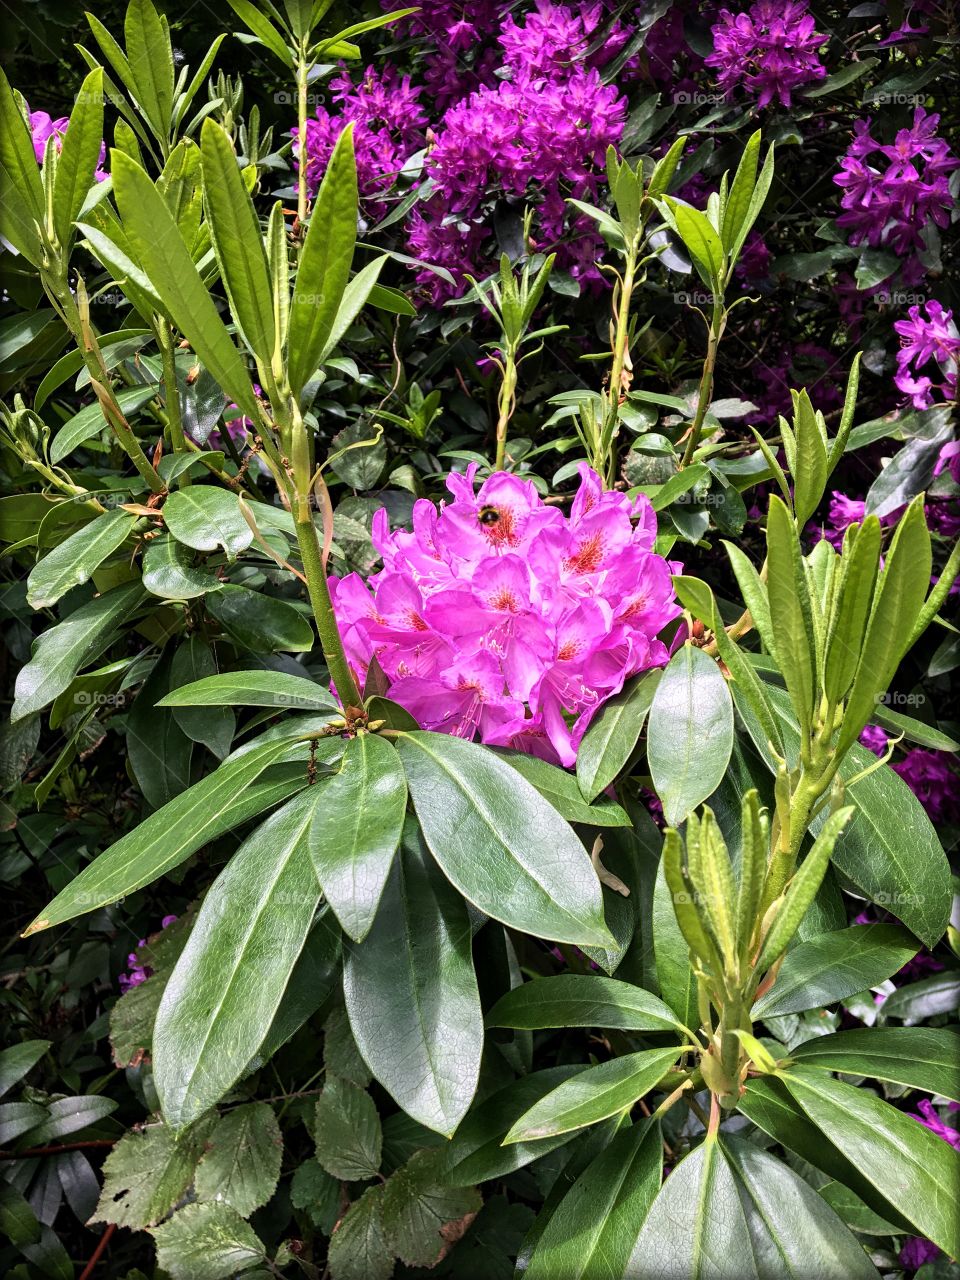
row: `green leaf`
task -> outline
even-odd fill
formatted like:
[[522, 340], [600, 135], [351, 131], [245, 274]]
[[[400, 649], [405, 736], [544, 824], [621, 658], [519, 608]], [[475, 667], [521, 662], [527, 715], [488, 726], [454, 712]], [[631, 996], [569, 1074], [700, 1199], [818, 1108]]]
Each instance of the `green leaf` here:
[[873, 596], [880, 554], [881, 534], [880, 523], [874, 515], [866, 518], [852, 540], [849, 531], [844, 540], [843, 553], [839, 568], [840, 582], [826, 638], [823, 682], [825, 694], [835, 704], [845, 697], [854, 679]]
[[48, 1103], [46, 1119], [30, 1131], [29, 1141], [35, 1145], [40, 1145], [86, 1129], [116, 1110], [118, 1104], [112, 1099], [98, 1095], [86, 1095], [58, 1099]]
[[576, 765], [577, 781], [585, 799], [591, 802], [614, 782], [629, 760], [635, 748], [660, 681], [661, 673], [656, 670], [645, 672], [629, 681], [622, 692], [607, 701], [591, 722], [579, 746]]
[[674, 654], [657, 686], [652, 702], [647, 737], [648, 762], [655, 789], [663, 805], [666, 822], [677, 826], [698, 804], [711, 795], [725, 774], [733, 747], [734, 729], [733, 704], [727, 684], [716, 663], [700, 649], [686, 644]]
[[954, 1014], [960, 1005], [960, 971], [952, 969], [900, 987], [884, 1001], [882, 1015], [885, 1021], [895, 1018], [903, 1021], [909, 1027], [940, 1013]]
[[483, 1204], [476, 1188], [448, 1187], [438, 1181], [438, 1151], [429, 1150], [416, 1153], [408, 1163], [393, 1174], [386, 1183], [382, 1203], [382, 1221], [387, 1242], [391, 1250], [408, 1266], [434, 1266], [449, 1248], [449, 1240], [444, 1230], [448, 1223], [454, 1226], [469, 1215], [472, 1219]]
[[298, 395], [314, 375], [329, 341], [349, 277], [357, 231], [357, 181], [352, 126], [348, 125], [339, 138], [329, 161], [314, 205], [302, 251], [290, 309], [288, 374], [294, 394]]
[[678, 233], [706, 282], [715, 287], [715, 291], [719, 294], [724, 275], [725, 257], [723, 244], [706, 215], [692, 207], [667, 196], [663, 202], [670, 211]]
[[[306, 652], [313, 648], [314, 632], [308, 616], [286, 600], [256, 592], [247, 587], [227, 584], [207, 600], [207, 609], [237, 640], [255, 653], [286, 651], [291, 652]], [[194, 492], [192, 488], [184, 492]]]
[[767, 152], [758, 178], [754, 186], [745, 216], [740, 222], [728, 254], [728, 259], [731, 263], [737, 260], [747, 236], [752, 228], [764, 205], [773, 179], [775, 147], [772, 143]]
[[124, 28], [127, 55], [130, 69], [130, 83], [139, 104], [159, 139], [169, 138], [174, 86], [174, 63], [169, 34], [150, 0], [131, 0], [126, 13]]
[[734, 1177], [752, 1241], [758, 1275], [806, 1279], [813, 1275], [841, 1277], [845, 1280], [877, 1280], [879, 1273], [861, 1245], [834, 1211], [809, 1184], [781, 1160], [750, 1143], [724, 1133], [720, 1140], [721, 1150]]
[[514, 1122], [538, 1100], [554, 1090], [558, 1084], [576, 1072], [577, 1068], [566, 1066], [539, 1071], [523, 1076], [497, 1091], [474, 1108], [464, 1121], [452, 1141], [445, 1146], [444, 1183], [462, 1187], [503, 1177], [571, 1140], [573, 1131], [526, 1143], [503, 1144], [504, 1135]]
[[382, 1217], [383, 1186], [375, 1186], [367, 1189], [360, 1198], [352, 1204], [331, 1238], [327, 1259], [331, 1280], [389, 1280], [394, 1268], [394, 1257], [387, 1244]]
[[253, 1229], [228, 1204], [198, 1203], [185, 1206], [163, 1224], [150, 1230], [157, 1245], [157, 1265], [174, 1280], [226, 1280], [266, 1261], [266, 1251]]
[[344, 1181], [361, 1181], [378, 1176], [381, 1162], [382, 1136], [380, 1119], [375, 1105], [369, 1094], [352, 1082], [334, 1075], [328, 1075], [323, 1092], [317, 1101], [314, 1119], [314, 1130], [317, 1160], [328, 1173]]
[[204, 1122], [178, 1137], [167, 1125], [152, 1123], [140, 1131], [133, 1130], [125, 1134], [108, 1154], [103, 1166], [103, 1189], [92, 1222], [107, 1222], [139, 1231], [160, 1222], [182, 1198], [190, 1185], [210, 1131], [210, 1123]]
[[918, 949], [916, 942], [906, 929], [892, 924], [867, 924], [821, 934], [798, 944], [787, 953], [774, 984], [753, 1006], [752, 1017], [782, 1016], [832, 1004], [883, 982], [915, 956]]
[[123, 543], [138, 517], [122, 510], [116, 509], [104, 513], [69, 537], [37, 563], [29, 575], [27, 586], [27, 599], [33, 608], [41, 608], [53, 605], [72, 588], [87, 581], [95, 570]]
[[168, 534], [149, 542], [143, 561], [143, 585], [150, 593], [163, 599], [180, 601], [195, 598], [210, 592], [220, 590], [224, 584], [211, 574], [192, 566], [190, 550]]
[[230, 6], [239, 17], [262, 44], [277, 56], [288, 70], [293, 71], [295, 66], [293, 54], [275, 28], [251, 0], [228, 0]]
[[58, 160], [53, 195], [54, 228], [61, 245], [65, 248], [70, 244], [74, 233], [74, 223], [95, 180], [103, 136], [103, 68], [95, 68], [85, 78], [77, 94]]
[[385, 739], [366, 732], [347, 741], [339, 772], [323, 783], [323, 796], [315, 811], [309, 842], [310, 854], [321, 890], [346, 934], [358, 943], [370, 932], [403, 829], [407, 797], [406, 779], [394, 747]]
[[267, 1102], [253, 1102], [235, 1108], [219, 1119], [207, 1142], [207, 1149], [196, 1172], [195, 1189], [198, 1200], [223, 1201], [244, 1217], [249, 1217], [255, 1210], [268, 1202], [275, 1192], [280, 1174], [283, 1140], [274, 1110]]
[[[172, 712], [172, 718], [182, 733], [192, 741], [205, 745], [221, 761], [229, 752], [236, 730], [236, 715], [226, 707], [203, 708], [199, 709], [189, 705], [176, 707]], [[168, 685], [175, 690], [190, 683], [200, 683], [202, 678], [215, 678], [216, 662], [212, 647], [204, 636], [194, 634], [180, 644], [173, 655]], [[159, 708], [166, 705], [163, 697], [154, 705]], [[160, 715], [165, 716], [171, 713], [161, 710]]]
[[839, 1081], [822, 1072], [798, 1067], [781, 1073], [781, 1078], [808, 1117], [875, 1187], [880, 1194], [916, 1227], [916, 1231], [953, 1256], [960, 1254], [960, 1225], [955, 1210], [955, 1190], [960, 1179], [960, 1153], [917, 1121], [870, 1092]]
[[505, 1144], [530, 1141], [550, 1137], [596, 1123], [630, 1107], [647, 1094], [676, 1062], [681, 1052], [677, 1047], [631, 1053], [588, 1068], [562, 1083], [539, 1101], [516, 1121], [504, 1139]]
[[164, 521], [169, 531], [179, 542], [195, 550], [211, 552], [221, 547], [231, 561], [252, 544], [253, 533], [242, 514], [236, 494], [210, 485], [193, 485], [169, 495], [163, 506]]
[[492, 917], [522, 931], [577, 945], [610, 946], [611, 940], [603, 920], [600, 884], [584, 847], [553, 807], [512, 767], [485, 748], [445, 734], [419, 732], [400, 735], [398, 745], [412, 799], [428, 846], [444, 873], [466, 898]]
[[233, 315], [246, 342], [263, 366], [269, 366], [274, 349], [275, 327], [270, 276], [257, 214], [240, 172], [232, 143], [222, 126], [209, 117], [203, 121], [201, 136], [204, 201], [216, 256]]
[[690, 957], [690, 948], [678, 924], [672, 891], [666, 880], [664, 859], [660, 860], [655, 881], [652, 909], [652, 931], [656, 973], [661, 996], [686, 1026], [699, 1025], [697, 983]]
[[794, 421], [796, 444], [796, 455], [794, 471], [795, 487], [794, 506], [797, 525], [803, 525], [817, 508], [823, 495], [828, 474], [826, 444], [808, 395], [805, 389], [799, 393]]
[[[109, 430], [99, 400], [81, 410], [60, 427], [51, 445], [50, 458], [53, 463], [59, 463], [79, 446], [105, 430]], [[117, 394], [117, 402], [125, 415], [131, 415], [157, 395], [157, 387], [152, 384], [121, 389]]]
[[723, 213], [721, 225], [721, 239], [724, 248], [729, 255], [737, 241], [740, 229], [746, 219], [756, 182], [761, 136], [762, 131], [758, 130], [751, 135], [746, 145], [730, 189]]
[[243, 1071], [265, 1037], [277, 1005], [307, 936], [319, 896], [307, 854], [308, 833], [317, 801], [315, 789], [308, 788], [265, 821], [246, 840], [207, 893], [188, 942], [170, 978], [159, 1009], [154, 1034], [154, 1078], [166, 1120], [178, 1130], [194, 1120], [221, 1098]]
[[119, 626], [132, 614], [143, 598], [143, 592], [139, 582], [131, 582], [115, 588], [95, 598], [71, 613], [66, 619], [42, 633], [34, 644], [30, 661], [19, 671], [15, 686], [15, 700], [10, 720], [20, 720], [43, 709], [68, 687], [85, 664], [105, 651], [116, 637]]
[[407, 1114], [429, 1128], [450, 1136], [467, 1112], [476, 1089], [483, 1038], [482, 1015], [472, 958], [470, 920], [464, 905], [433, 865], [412, 821], [405, 830], [401, 853], [394, 861], [372, 928], [361, 944], [345, 942], [344, 995], [354, 1037], [367, 1066]]
[[915, 1027], [880, 1027], [849, 1030], [812, 1039], [791, 1050], [791, 1056], [802, 1065], [892, 1082], [960, 1101], [960, 1036], [955, 1028]]
[[154, 289], [181, 332], [187, 337], [200, 360], [248, 418], [258, 422], [259, 413], [244, 363], [229, 335], [163, 197], [140, 166], [120, 151], [111, 152], [111, 171], [116, 198], [127, 236]]
[[204, 844], [260, 811], [261, 794], [255, 793], [248, 804], [245, 793], [260, 774], [289, 750], [289, 743], [281, 740], [253, 746], [243, 755], [225, 762], [219, 769], [164, 806], [98, 856], [46, 908], [30, 925], [23, 936], [52, 926], [108, 904], [148, 884], [176, 866]]
[[655, 996], [634, 984], [596, 975], [564, 974], [523, 983], [498, 1000], [486, 1018], [486, 1026], [531, 1029], [570, 1027], [593, 1027], [623, 1030], [676, 1030], [679, 1025], [671, 1009]]
[[500, 750], [498, 755], [535, 787], [566, 821], [602, 827], [630, 827], [630, 820], [624, 809], [605, 795], [595, 804], [588, 803], [574, 777], [568, 772], [532, 755], [516, 751]]
[[125, 739], [130, 768], [148, 804], [155, 808], [159, 808], [180, 794], [190, 785], [193, 744], [170, 711], [155, 709], [156, 700], [169, 688], [172, 654], [169, 648], [156, 663], [141, 688], [125, 720]]
[[[26, 244], [10, 241], [33, 262], [39, 257], [39, 243], [33, 222], [45, 223], [45, 197], [30, 131], [14, 96], [6, 75], [0, 68], [0, 164], [9, 184], [4, 184], [8, 191], [12, 188], [16, 199], [5, 198], [2, 205], [23, 204], [23, 224], [27, 230]], [[5, 213], [2, 224], [5, 235], [10, 225]]]
[[662, 1140], [658, 1123], [642, 1122], [620, 1131], [600, 1154], [594, 1158], [557, 1205], [534, 1249], [524, 1274], [526, 1280], [615, 1280], [623, 1276], [640, 1227], [660, 1187], [662, 1168]]
[[740, 1280], [760, 1280], [745, 1208], [741, 1203], [732, 1171], [716, 1141], [707, 1140], [682, 1159], [667, 1178], [648, 1213], [622, 1275], [627, 1276], [653, 1275], [695, 1277], [699, 1280], [725, 1280], [734, 1275]]
[[321, 685], [307, 678], [274, 671], [261, 670], [257, 671], [240, 671], [213, 675], [175, 689], [159, 701], [158, 705], [168, 707], [217, 706], [249, 706], [272, 707], [312, 711], [340, 711], [334, 697]]
[[26, 1102], [13, 1102], [0, 1105], [0, 1142], [5, 1146], [21, 1135], [33, 1129], [46, 1118], [47, 1113], [46, 1108], [36, 1103]]
[[0, 1051], [0, 1097], [5, 1094], [36, 1065], [50, 1047], [51, 1041], [38, 1039], [20, 1042]]
[[816, 651], [809, 593], [794, 522], [784, 503], [774, 495], [770, 498], [767, 527], [768, 592], [774, 652], [804, 734], [809, 732], [813, 711], [816, 682]]

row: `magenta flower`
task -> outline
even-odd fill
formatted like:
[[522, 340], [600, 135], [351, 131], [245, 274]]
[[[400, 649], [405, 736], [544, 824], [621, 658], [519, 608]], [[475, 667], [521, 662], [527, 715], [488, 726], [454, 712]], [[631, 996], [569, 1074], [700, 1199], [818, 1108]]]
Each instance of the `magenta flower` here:
[[474, 493], [475, 464], [446, 482], [454, 500], [438, 509], [424, 499], [414, 505], [412, 531], [390, 530], [385, 510], [374, 517], [374, 542], [385, 567], [366, 584], [356, 573], [330, 583], [349, 659], [362, 679], [374, 654], [390, 681], [389, 696], [409, 710], [423, 727], [526, 751], [569, 766], [575, 762], [577, 745], [596, 711], [636, 673], [665, 663], [669, 652], [657, 634], [681, 612], [674, 599], [670, 564], [652, 551], [657, 521], [648, 500], [602, 490], [597, 475], [582, 463], [580, 488], [567, 515], [542, 500], [532, 484], [508, 473], [495, 473]]
[[881, 727], [877, 725], [866, 725], [859, 738], [859, 743], [878, 757], [882, 757], [886, 752], [889, 740], [887, 732]]
[[960, 820], [960, 778], [953, 767], [954, 757], [949, 753], [915, 748], [908, 751], [904, 759], [892, 766], [910, 788], [923, 806], [934, 823]]
[[804, 0], [787, 0], [779, 4], [772, 0], [758, 0], [746, 11], [735, 14], [725, 9], [720, 9], [719, 20], [713, 28], [714, 52], [705, 59], [706, 65], [717, 68], [719, 86], [728, 96], [737, 85], [742, 85], [746, 92], [757, 97], [757, 105], [763, 108], [776, 99], [784, 106], [791, 106], [791, 95], [799, 86], [823, 79], [827, 71], [817, 53], [828, 37], [815, 30], [815, 23]]
[[[64, 136], [70, 123], [69, 116], [53, 119], [46, 111], [29, 112], [29, 122], [37, 164], [42, 164], [48, 140], [52, 137], [56, 151], [60, 151]], [[96, 181], [101, 182], [108, 176], [103, 168], [106, 155], [105, 143], [101, 143], [99, 163], [95, 175]]]
[[[139, 959], [136, 951], [129, 953], [127, 960], [128, 971], [117, 976], [121, 992], [125, 992], [145, 982], [152, 975], [153, 970]], [[163, 917], [161, 923], [161, 929], [165, 929], [177, 920], [178, 916], [170, 914]], [[137, 945], [138, 949], [145, 947], [148, 939], [140, 939]]]
[[[910, 397], [915, 408], [925, 409], [931, 406], [935, 389], [945, 400], [955, 400], [957, 396], [957, 371], [960, 364], [960, 337], [951, 311], [945, 311], [937, 300], [924, 303], [928, 318], [921, 318], [919, 305], [910, 307], [907, 320], [896, 321], [894, 329], [901, 339], [901, 348], [897, 355], [897, 372], [894, 379], [897, 388]], [[935, 365], [939, 381], [935, 386], [930, 376], [918, 374], [919, 369]]]
[[909, 1237], [905, 1242], [900, 1251], [898, 1259], [901, 1266], [908, 1271], [915, 1271], [927, 1263], [934, 1261], [941, 1256], [941, 1252], [937, 1246], [927, 1239], [916, 1237]]
[[932, 1102], [925, 1097], [918, 1102], [917, 1107], [919, 1114], [911, 1113], [906, 1113], [929, 1129], [935, 1134], [955, 1148], [960, 1150], [960, 1132], [945, 1123], [938, 1114]]

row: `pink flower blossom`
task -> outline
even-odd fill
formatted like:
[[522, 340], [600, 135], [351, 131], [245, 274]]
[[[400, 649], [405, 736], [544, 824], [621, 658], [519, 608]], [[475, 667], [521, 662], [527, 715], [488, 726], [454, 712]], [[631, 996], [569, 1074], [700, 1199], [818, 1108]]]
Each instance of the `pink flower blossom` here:
[[674, 599], [670, 575], [674, 567], [653, 551], [657, 521], [648, 500], [602, 490], [598, 476], [582, 463], [580, 488], [567, 515], [543, 501], [532, 484], [508, 473], [493, 473], [475, 493], [475, 465], [447, 479], [453, 501], [436, 507], [424, 499], [414, 505], [412, 530], [389, 530], [386, 511], [378, 512], [373, 525], [374, 544], [383, 558], [383, 569], [366, 583], [355, 573], [330, 584], [349, 659], [362, 679], [374, 654], [390, 682], [389, 696], [409, 710], [424, 728], [530, 752], [563, 765], [574, 764], [577, 746], [596, 711], [635, 673], [666, 663], [668, 650], [657, 634], [681, 612]]
[[757, 0], [747, 11], [735, 14], [725, 9], [720, 10], [719, 20], [713, 28], [714, 52], [705, 59], [706, 65], [717, 68], [720, 88], [729, 95], [737, 84], [757, 97], [757, 106], [764, 107], [776, 99], [785, 106], [791, 106], [791, 96], [796, 87], [825, 78], [827, 68], [819, 61], [818, 51], [827, 37], [816, 30], [814, 18], [808, 14], [805, 0], [787, 0], [779, 4], [772, 0]]
[[[135, 951], [130, 953], [127, 958], [128, 972], [118, 975], [118, 984], [123, 993], [143, 983], [152, 975], [153, 971], [149, 966], [142, 962]], [[178, 919], [177, 915], [170, 914], [163, 917], [161, 923], [161, 929], [166, 929]], [[148, 939], [140, 939], [137, 945], [138, 949], [145, 947]]]
[[[937, 300], [925, 302], [926, 318], [921, 318], [919, 305], [910, 307], [907, 320], [896, 321], [894, 329], [901, 339], [901, 348], [897, 355], [897, 372], [894, 379], [898, 389], [911, 397], [914, 408], [925, 409], [932, 405], [934, 389], [945, 400], [955, 400], [957, 396], [957, 370], [960, 363], [960, 335], [954, 322], [952, 311], [944, 309]], [[935, 388], [931, 376], [913, 376], [923, 367], [930, 368], [931, 364], [941, 380]]]
[[[36, 159], [39, 165], [43, 162], [48, 141], [52, 136], [57, 153], [61, 150], [64, 136], [70, 123], [70, 117], [52, 118], [49, 113], [43, 111], [29, 112], [29, 122]], [[101, 143], [99, 162], [94, 176], [97, 182], [105, 181], [107, 174], [103, 168], [106, 154], [105, 144]]]
[[960, 1150], [960, 1132], [948, 1125], [941, 1119], [932, 1102], [925, 1097], [918, 1102], [917, 1109], [920, 1114], [906, 1113], [916, 1120], [953, 1147]]

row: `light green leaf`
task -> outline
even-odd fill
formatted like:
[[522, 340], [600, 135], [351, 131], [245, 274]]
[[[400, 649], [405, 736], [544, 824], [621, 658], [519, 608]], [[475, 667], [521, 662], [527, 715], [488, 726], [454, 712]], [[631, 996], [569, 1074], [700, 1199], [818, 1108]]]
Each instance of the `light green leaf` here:
[[97, 67], [87, 75], [78, 91], [57, 164], [53, 198], [54, 226], [61, 246], [68, 246], [74, 234], [74, 223], [95, 180], [103, 136], [103, 69]]
[[126, 12], [124, 27], [127, 57], [129, 61], [132, 88], [139, 103], [158, 138], [169, 137], [174, 85], [174, 64], [169, 33], [150, 0], [131, 0]]
[[27, 586], [27, 600], [35, 610], [53, 605], [72, 588], [87, 581], [95, 570], [123, 543], [138, 517], [119, 509], [104, 513], [66, 539], [36, 564], [29, 576]]
[[603, 920], [600, 884], [586, 851], [556, 810], [507, 763], [482, 747], [445, 734], [419, 732], [400, 735], [398, 745], [412, 799], [429, 848], [446, 876], [474, 905], [502, 922], [535, 935], [580, 945], [610, 946], [611, 940]]
[[239, 671], [213, 675], [175, 689], [159, 701], [158, 705], [172, 707], [203, 706], [252, 706], [286, 708], [299, 710], [338, 711], [339, 707], [332, 695], [321, 685], [307, 678], [274, 671], [262, 670], [258, 671]]
[[167, 985], [157, 1018], [154, 1035], [154, 1077], [166, 1120], [180, 1130], [219, 1100], [241, 1074], [265, 1037], [277, 1005], [305, 942], [319, 897], [307, 854], [307, 838], [317, 801], [315, 788], [308, 788], [265, 821], [246, 840], [207, 893], [188, 942]]
[[[59, 463], [83, 443], [105, 430], [109, 430], [99, 400], [81, 410], [61, 426], [54, 437], [50, 451], [50, 459], [55, 464]], [[117, 402], [124, 415], [131, 415], [157, 395], [156, 385], [149, 384], [121, 389], [116, 395]]]
[[792, 1050], [790, 1055], [802, 1065], [824, 1068], [828, 1071], [863, 1076], [892, 1082], [960, 1101], [960, 1036], [955, 1028], [921, 1027], [876, 1027], [842, 1031], [832, 1035], [817, 1036]]
[[768, 592], [774, 652], [804, 734], [808, 734], [812, 716], [816, 683], [816, 651], [809, 593], [794, 522], [784, 503], [774, 494], [770, 499], [767, 524]]
[[229, 1205], [213, 1203], [187, 1204], [167, 1221], [151, 1230], [157, 1245], [157, 1264], [175, 1280], [226, 1280], [266, 1261], [266, 1251], [253, 1229]]
[[640, 736], [661, 677], [660, 670], [652, 670], [632, 679], [620, 694], [608, 700], [592, 720], [579, 746], [576, 765], [577, 780], [586, 801], [592, 801], [614, 782], [630, 758]]

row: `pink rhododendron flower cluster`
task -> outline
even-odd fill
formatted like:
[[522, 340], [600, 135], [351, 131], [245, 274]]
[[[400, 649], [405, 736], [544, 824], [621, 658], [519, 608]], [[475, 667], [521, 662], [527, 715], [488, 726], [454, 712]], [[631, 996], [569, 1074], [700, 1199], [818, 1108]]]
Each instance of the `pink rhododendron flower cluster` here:
[[803, 0], [786, 0], [785, 4], [770, 0], [758, 0], [746, 11], [735, 14], [725, 9], [720, 10], [718, 23], [713, 27], [714, 52], [705, 59], [706, 65], [717, 68], [720, 88], [728, 95], [739, 84], [751, 95], [757, 95], [757, 106], [764, 107], [777, 98], [782, 105], [790, 107], [792, 92], [799, 86], [823, 79], [827, 70], [819, 59], [818, 51], [827, 38], [815, 29], [815, 22]]
[[577, 745], [598, 708], [635, 673], [666, 663], [668, 650], [657, 634], [682, 611], [675, 602], [670, 574], [678, 569], [653, 551], [657, 520], [648, 499], [603, 491], [598, 476], [582, 463], [580, 487], [567, 517], [557, 506], [545, 503], [531, 483], [504, 472], [492, 474], [475, 493], [475, 464], [446, 483], [454, 499], [438, 508], [425, 499], [414, 504], [412, 532], [389, 529], [386, 511], [377, 512], [373, 528], [374, 544], [383, 558], [383, 569], [366, 583], [356, 573], [330, 584], [349, 660], [363, 679], [374, 655], [390, 682], [389, 697], [405, 707], [424, 728], [530, 752], [566, 766], [575, 763]]
[[[70, 122], [69, 117], [52, 118], [49, 113], [43, 111], [29, 112], [29, 124], [37, 163], [42, 165], [48, 141], [52, 136], [57, 153], [61, 150], [63, 139]], [[108, 173], [103, 169], [106, 153], [105, 144], [101, 143], [99, 162], [94, 176], [98, 182], [104, 181]]]
[[[960, 338], [951, 310], [945, 310], [937, 300], [925, 302], [926, 318], [920, 317], [920, 306], [911, 306], [908, 313], [909, 319], [895, 322], [894, 329], [901, 339], [901, 348], [897, 355], [897, 370], [894, 381], [899, 390], [911, 397], [914, 408], [927, 409], [933, 404], [935, 390], [946, 400], [957, 399], [957, 378], [960, 365]], [[920, 375], [918, 370], [936, 368], [942, 380], [937, 385], [928, 374]]]

